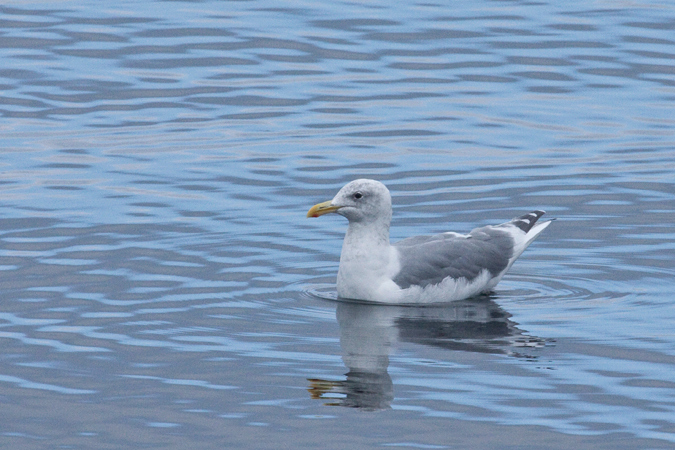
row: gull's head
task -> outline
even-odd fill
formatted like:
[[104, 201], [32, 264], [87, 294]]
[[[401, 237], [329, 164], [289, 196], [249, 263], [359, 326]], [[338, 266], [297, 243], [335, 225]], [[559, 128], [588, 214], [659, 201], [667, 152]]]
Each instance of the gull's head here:
[[330, 213], [336, 213], [346, 217], [352, 223], [366, 223], [378, 221], [384, 221], [389, 224], [392, 212], [390, 192], [385, 185], [377, 181], [368, 179], [359, 179], [349, 183], [342, 188], [332, 200], [315, 205], [307, 212], [307, 217], [317, 217]]

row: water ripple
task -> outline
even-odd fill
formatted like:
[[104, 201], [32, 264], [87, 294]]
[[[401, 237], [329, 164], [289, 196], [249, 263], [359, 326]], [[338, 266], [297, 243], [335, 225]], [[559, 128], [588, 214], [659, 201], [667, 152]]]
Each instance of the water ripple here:
[[[498, 436], [524, 449], [544, 441], [556, 448], [601, 447], [620, 433], [617, 448], [671, 448], [672, 440], [673, 339], [674, 145], [672, 5], [637, 1], [629, 4], [539, 3], [456, 3], [451, 9], [436, 3], [384, 4], [300, 2], [289, 7], [264, 1], [205, 2], [128, 2], [109, 8], [82, 2], [55, 5], [37, 2], [0, 6], [0, 108], [2, 137], [0, 242], [1, 330], [4, 396], [3, 437], [13, 449], [42, 438], [59, 447], [193, 446], [196, 441], [241, 449], [266, 440], [295, 448], [339, 448], [364, 444], [430, 447], [477, 446], [471, 436]], [[346, 222], [337, 216], [311, 222], [303, 216], [311, 204], [330, 199], [343, 184], [357, 177], [379, 178], [391, 188], [394, 204], [393, 239], [449, 231], [466, 232], [540, 207], [558, 219], [523, 255], [490, 296], [435, 308], [386, 308], [336, 301], [335, 279]], [[345, 407], [328, 410], [322, 404], [391, 412], [354, 419]], [[324, 427], [317, 441], [316, 417], [340, 426]], [[372, 425], [388, 437], [372, 437]]]

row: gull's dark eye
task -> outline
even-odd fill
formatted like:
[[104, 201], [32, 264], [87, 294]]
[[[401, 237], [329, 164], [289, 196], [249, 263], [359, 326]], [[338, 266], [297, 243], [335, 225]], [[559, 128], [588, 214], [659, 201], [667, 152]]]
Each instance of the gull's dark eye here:
[[353, 198], [357, 200], [362, 198], [363, 196], [364, 195], [360, 192], [355, 192], [357, 193], [353, 194]]

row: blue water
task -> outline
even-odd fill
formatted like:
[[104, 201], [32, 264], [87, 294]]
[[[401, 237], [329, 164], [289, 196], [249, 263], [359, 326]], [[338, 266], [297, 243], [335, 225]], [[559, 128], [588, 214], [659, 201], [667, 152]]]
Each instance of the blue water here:
[[[675, 446], [675, 115], [675, 6], [668, 2], [365, 2], [279, 2], [229, 1], [9, 2], [0, 7], [0, 346], [0, 448], [288, 448], [663, 449]], [[336, 302], [334, 285], [345, 222], [340, 217], [304, 218], [309, 206], [331, 198], [342, 185], [356, 177], [373, 177], [389, 185], [394, 201], [393, 239], [497, 223], [536, 208], [558, 219], [527, 250], [490, 296], [438, 307], [388, 307]]]

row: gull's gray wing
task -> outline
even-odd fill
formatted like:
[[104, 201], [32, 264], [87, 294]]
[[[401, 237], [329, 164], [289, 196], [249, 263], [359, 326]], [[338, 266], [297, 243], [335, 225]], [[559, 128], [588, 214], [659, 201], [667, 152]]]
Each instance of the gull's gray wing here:
[[422, 287], [439, 283], [447, 277], [458, 278], [462, 277], [469, 281], [473, 280], [484, 270], [488, 270], [491, 275], [495, 276], [507, 268], [510, 259], [513, 254], [514, 241], [510, 233], [493, 226], [474, 229], [469, 235], [459, 235], [455, 233], [447, 233], [430, 236], [419, 236], [403, 240], [394, 244], [399, 253], [401, 266], [400, 272], [394, 277], [393, 281], [404, 290], [415, 284]]

